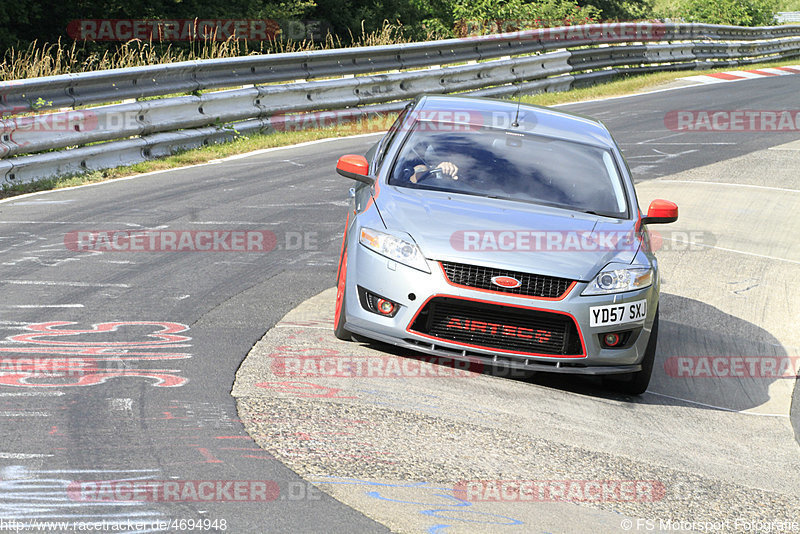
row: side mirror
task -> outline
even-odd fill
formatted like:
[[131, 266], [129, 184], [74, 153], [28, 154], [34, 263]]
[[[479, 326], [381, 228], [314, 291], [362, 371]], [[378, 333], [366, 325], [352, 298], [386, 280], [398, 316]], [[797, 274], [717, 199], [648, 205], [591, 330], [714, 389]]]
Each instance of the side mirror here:
[[656, 199], [650, 203], [646, 217], [642, 217], [641, 222], [643, 225], [660, 223], [671, 223], [677, 221], [678, 217], [678, 206], [674, 203], [668, 200]]
[[374, 183], [374, 178], [369, 176], [369, 165], [365, 157], [360, 155], [350, 155], [341, 156], [338, 161], [336, 168], [338, 173], [343, 176], [371, 185]]

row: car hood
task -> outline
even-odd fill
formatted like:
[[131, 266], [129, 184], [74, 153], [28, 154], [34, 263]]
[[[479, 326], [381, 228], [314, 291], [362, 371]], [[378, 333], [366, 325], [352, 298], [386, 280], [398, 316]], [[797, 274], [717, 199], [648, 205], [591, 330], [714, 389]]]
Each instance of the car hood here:
[[425, 257], [432, 260], [465, 263], [586, 281], [592, 280], [600, 269], [611, 262], [631, 264], [639, 245], [638, 238], [632, 238], [635, 221], [614, 219], [541, 205], [459, 194], [385, 186], [376, 202], [383, 219], [390, 231], [407, 233], [414, 239]]

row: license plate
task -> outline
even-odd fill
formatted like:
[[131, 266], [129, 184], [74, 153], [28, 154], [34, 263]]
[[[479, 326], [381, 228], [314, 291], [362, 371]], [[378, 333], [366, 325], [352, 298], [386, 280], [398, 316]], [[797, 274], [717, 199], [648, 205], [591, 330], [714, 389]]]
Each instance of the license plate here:
[[645, 319], [647, 312], [647, 300], [638, 301], [611, 305], [590, 307], [590, 327], [615, 325], [618, 324], [641, 321]]

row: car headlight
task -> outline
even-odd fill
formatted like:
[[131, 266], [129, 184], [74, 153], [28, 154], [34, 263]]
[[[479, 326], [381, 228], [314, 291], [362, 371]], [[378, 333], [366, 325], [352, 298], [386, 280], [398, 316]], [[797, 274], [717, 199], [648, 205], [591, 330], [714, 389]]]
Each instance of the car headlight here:
[[379, 254], [403, 264], [427, 273], [430, 273], [427, 263], [421, 252], [415, 243], [408, 241], [387, 233], [378, 231], [370, 228], [362, 228], [360, 233], [359, 242], [366, 247]]
[[633, 267], [621, 268], [607, 267], [602, 270], [598, 274], [582, 293], [582, 295], [597, 295], [618, 293], [640, 289], [650, 286], [653, 282], [654, 272], [652, 268], [648, 267]]

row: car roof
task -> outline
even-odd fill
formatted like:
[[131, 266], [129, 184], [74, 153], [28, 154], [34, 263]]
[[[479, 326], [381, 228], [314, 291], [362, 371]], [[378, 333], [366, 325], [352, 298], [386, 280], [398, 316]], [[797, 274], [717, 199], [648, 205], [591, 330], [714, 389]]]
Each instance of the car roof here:
[[[515, 101], [472, 97], [428, 95], [419, 98], [415, 110], [416, 120], [423, 120], [461, 123], [524, 133], [537, 134], [559, 139], [568, 140], [609, 148], [616, 148], [611, 134], [601, 122], [590, 118], [549, 108], [525, 104], [519, 104]], [[519, 127], [510, 126], [516, 117]]]

